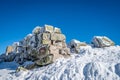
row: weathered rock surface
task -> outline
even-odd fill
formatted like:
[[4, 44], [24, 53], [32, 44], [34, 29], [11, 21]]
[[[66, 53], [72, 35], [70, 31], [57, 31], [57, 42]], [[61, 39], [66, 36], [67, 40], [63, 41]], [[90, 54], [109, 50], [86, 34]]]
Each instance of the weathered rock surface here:
[[[70, 52], [75, 53], [85, 52], [83, 51], [85, 50], [81, 51], [80, 52], [80, 48], [83, 46], [87, 46], [88, 45], [84, 42], [81, 42], [77, 40], [74, 39], [70, 41], [70, 42], [67, 46], [66, 41], [66, 36], [63, 34], [62, 33], [60, 28], [54, 27], [50, 25], [46, 25], [43, 27], [38, 26], [33, 29], [32, 34], [28, 34], [24, 39], [18, 42], [14, 42], [12, 45], [7, 47], [6, 50], [5, 54], [0, 55], [0, 62], [4, 62], [2, 61], [9, 62], [14, 61], [20, 64], [22, 66], [18, 68], [18, 71], [25, 68], [30, 69], [32, 69], [37, 66], [42, 66], [47, 65], [56, 61], [57, 59], [62, 58], [66, 58], [70, 57]], [[114, 45], [114, 42], [108, 38], [104, 36], [95, 36], [92, 41], [92, 43], [94, 47], [98, 47], [100, 48], [112, 46]], [[27, 64], [28, 61], [31, 64]]]
[[105, 47], [114, 46], [115, 43], [110, 39], [108, 37], [104, 36], [94, 36], [92, 42], [94, 46], [95, 47], [99, 47], [100, 48]]
[[6, 51], [6, 55], [7, 55], [13, 51], [13, 47], [11, 46], [7, 46]]
[[[24, 66], [22, 66], [24, 68], [30, 69], [34, 67], [34, 65], [42, 66], [45, 65], [49, 64], [55, 61], [56, 61], [56, 59], [64, 57], [66, 58], [66, 56], [70, 56], [70, 52], [69, 48], [67, 48], [65, 40], [66, 40], [66, 38], [64, 34], [62, 34], [60, 28], [57, 28], [50, 25], [45, 25], [44, 27], [40, 27], [38, 26], [33, 29], [32, 34], [28, 34], [24, 39], [18, 42], [13, 43], [13, 45], [7, 47], [6, 50], [6, 54], [5, 56], [1, 55], [0, 60], [2, 61], [11, 62], [9, 61], [14, 61]], [[23, 65], [26, 61], [27, 62], [30, 61], [31, 61], [35, 64], [27, 65]], [[21, 67], [20, 68], [18, 69], [21, 69]]]
[[81, 42], [77, 40], [73, 39], [72, 39], [68, 45], [68, 46], [70, 49], [72, 53], [79, 53], [80, 51], [80, 47], [82, 46], [86, 46], [88, 45], [84, 42]]

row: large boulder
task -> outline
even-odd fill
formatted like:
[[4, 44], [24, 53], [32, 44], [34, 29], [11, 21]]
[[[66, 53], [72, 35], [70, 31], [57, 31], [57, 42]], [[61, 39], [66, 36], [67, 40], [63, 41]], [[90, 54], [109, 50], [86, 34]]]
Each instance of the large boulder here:
[[68, 45], [68, 46], [70, 49], [72, 53], [79, 53], [80, 51], [80, 47], [82, 46], [86, 46], [88, 45], [84, 42], [81, 42], [75, 39], [72, 39]]
[[108, 37], [104, 36], [94, 36], [92, 42], [93, 46], [96, 47], [101, 48], [105, 47], [114, 46], [115, 43], [110, 39]]

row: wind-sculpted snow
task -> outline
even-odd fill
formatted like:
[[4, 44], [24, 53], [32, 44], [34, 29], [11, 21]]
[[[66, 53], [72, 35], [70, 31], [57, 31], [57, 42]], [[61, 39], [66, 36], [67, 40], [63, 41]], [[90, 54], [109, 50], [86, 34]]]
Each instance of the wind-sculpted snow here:
[[[65, 59], [63, 58], [59, 59], [55, 62], [49, 65], [41, 67], [42, 68], [36, 68], [32, 70], [25, 71], [15, 72], [16, 67], [17, 69], [17, 64], [13, 62], [9, 63], [9, 65], [8, 67], [8, 63], [0, 63], [0, 80], [120, 80], [120, 46], [114, 46], [102, 48], [93, 48], [89, 46], [85, 46], [80, 48], [80, 53], [78, 54], [73, 53], [69, 59]], [[11, 65], [16, 65], [12, 68], [11, 69]]]

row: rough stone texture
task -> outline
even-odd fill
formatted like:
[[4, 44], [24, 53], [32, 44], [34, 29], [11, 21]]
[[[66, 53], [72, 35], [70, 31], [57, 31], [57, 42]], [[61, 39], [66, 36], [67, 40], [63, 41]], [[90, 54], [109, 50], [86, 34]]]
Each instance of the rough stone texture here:
[[36, 64], [40, 66], [47, 65], [53, 62], [53, 56], [54, 58], [53, 54], [49, 54], [44, 57], [34, 62], [36, 63]]
[[92, 42], [95, 48], [96, 47], [100, 47], [98, 48], [105, 47], [114, 46], [115, 43], [110, 39], [108, 37], [104, 36], [94, 36], [93, 40], [92, 41]]
[[65, 48], [60, 50], [60, 54], [64, 55], [68, 55], [69, 54], [70, 56], [70, 52], [69, 48]]
[[56, 27], [54, 29], [55, 34], [56, 33], [61, 33], [61, 29]]
[[42, 39], [45, 40], [50, 40], [50, 33], [43, 33], [42, 35]]
[[13, 47], [12, 46], [8, 46], [6, 49], [6, 55], [10, 55], [8, 54], [11, 53], [13, 51]]
[[49, 50], [50, 50], [50, 54], [53, 54], [54, 58], [53, 56], [53, 61], [54, 61], [59, 58], [62, 57], [64, 57], [59, 54], [59, 49], [57, 49], [57, 47], [53, 45], [50, 45]]
[[[60, 28], [54, 28], [53, 26], [49, 25], [45, 25], [43, 28], [38, 26], [37, 27], [33, 29], [32, 34], [28, 34], [24, 39], [18, 42], [13, 43], [13, 45], [8, 47], [6, 51], [7, 54], [9, 53], [12, 55], [6, 55], [4, 61], [9, 61], [7, 62], [14, 61], [20, 64], [24, 68], [30, 69], [34, 67], [34, 65], [41, 66], [49, 64], [56, 61], [56, 59], [64, 57], [66, 58], [66, 56], [70, 56], [70, 52], [68, 47], [67, 49], [66, 41], [65, 40], [66, 38], [64, 34], [62, 34]], [[25, 65], [22, 65], [26, 62], [29, 62], [27, 61], [32, 61], [34, 63], [36, 64], [27, 65], [29, 64]], [[18, 70], [22, 69], [20, 68], [22, 67], [18, 68]], [[0, 58], [1, 62], [2, 60], [2, 58]]]
[[86, 46], [88, 45], [84, 42], [81, 42], [77, 40], [73, 39], [74, 40], [71, 40], [68, 46], [70, 49], [72, 53], [79, 53], [80, 51], [80, 47], [82, 46]]
[[61, 41], [54, 41], [53, 45], [57, 47], [58, 49], [62, 49], [63, 47], [63, 45]]
[[51, 40], [58, 41], [62, 41], [66, 39], [66, 38], [64, 34], [60, 34], [54, 33], [55, 34], [51, 34]]
[[44, 30], [44, 32], [48, 32], [52, 33], [54, 28], [52, 27], [54, 26], [49, 25], [45, 25]]
[[49, 40], [42, 40], [42, 44], [49, 44], [50, 46], [51, 42], [50, 40]]

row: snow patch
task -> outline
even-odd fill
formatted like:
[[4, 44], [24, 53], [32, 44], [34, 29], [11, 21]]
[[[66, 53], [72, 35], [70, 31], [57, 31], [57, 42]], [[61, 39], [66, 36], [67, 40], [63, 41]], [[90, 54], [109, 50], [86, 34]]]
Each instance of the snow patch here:
[[78, 54], [71, 54], [71, 57], [68, 59], [61, 58], [59, 59], [55, 62], [47, 66], [39, 67], [41, 68], [36, 68], [32, 70], [25, 71], [21, 71], [16, 73], [15, 71], [17, 66], [17, 63], [12, 62], [8, 62], [0, 63], [0, 80], [120, 80], [120, 46], [114, 46], [102, 48], [93, 48], [89, 46], [84, 46], [80, 48], [80, 53]]

